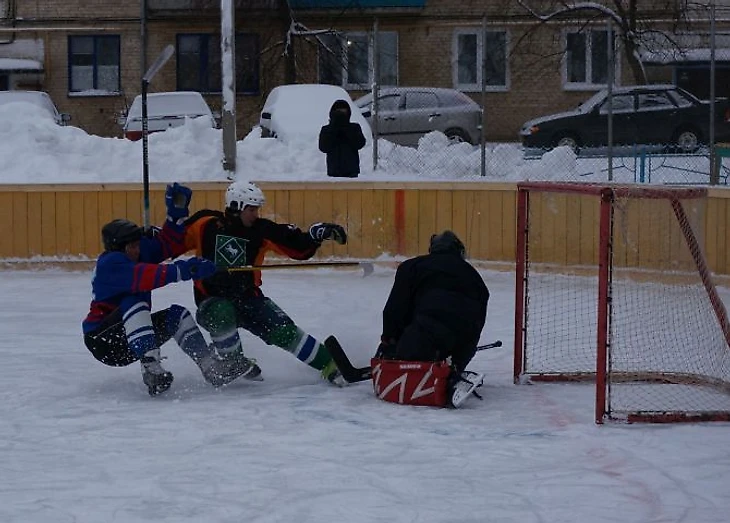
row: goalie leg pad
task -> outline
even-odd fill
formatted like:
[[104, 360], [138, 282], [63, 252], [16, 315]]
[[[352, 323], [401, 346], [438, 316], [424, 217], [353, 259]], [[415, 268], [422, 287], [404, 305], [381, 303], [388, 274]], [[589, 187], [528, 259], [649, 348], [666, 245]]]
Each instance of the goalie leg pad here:
[[443, 361], [435, 362], [428, 362], [397, 360], [386, 360], [372, 357], [371, 361], [373, 385], [375, 394], [378, 398], [386, 401], [400, 404], [411, 405], [445, 407], [448, 403], [447, 392], [451, 369], [447, 362]]

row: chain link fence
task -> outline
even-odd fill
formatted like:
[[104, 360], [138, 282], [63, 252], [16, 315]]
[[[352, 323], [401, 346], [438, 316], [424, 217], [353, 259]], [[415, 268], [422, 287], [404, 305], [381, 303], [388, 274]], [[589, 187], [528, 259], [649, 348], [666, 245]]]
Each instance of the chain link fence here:
[[[452, 115], [441, 107], [423, 106], [410, 108], [409, 100], [416, 92], [421, 100], [435, 99], [439, 91], [451, 91], [446, 89], [390, 88], [385, 108], [372, 109], [372, 99], [362, 106], [372, 120], [379, 113], [378, 122], [372, 124], [373, 135], [377, 137], [373, 160], [376, 170], [387, 172], [408, 172], [425, 179], [484, 179], [494, 181], [546, 180], [676, 185], [727, 185], [730, 172], [730, 143], [719, 142], [712, 148], [702, 142], [683, 151], [676, 143], [586, 146], [569, 143], [552, 147], [528, 147], [518, 142], [506, 143], [482, 142], [483, 117], [481, 107], [473, 102], [452, 108]], [[672, 117], [662, 119], [662, 125], [673, 126]], [[726, 120], [717, 125], [730, 126]]]

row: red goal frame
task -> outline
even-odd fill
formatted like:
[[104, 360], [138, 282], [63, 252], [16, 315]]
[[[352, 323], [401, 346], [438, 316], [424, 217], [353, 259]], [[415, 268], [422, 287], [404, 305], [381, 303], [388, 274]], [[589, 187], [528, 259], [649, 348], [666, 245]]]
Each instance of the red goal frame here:
[[[610, 401], [611, 384], [631, 381], [711, 387], [717, 391], [730, 395], [730, 379], [723, 375], [721, 379], [714, 377], [682, 372], [646, 372], [628, 377], [611, 370], [611, 301], [613, 261], [613, 243], [615, 202], [619, 199], [662, 199], [670, 205], [699, 277], [725, 342], [724, 349], [730, 351], [730, 324], [725, 307], [718, 294], [700, 244], [688, 219], [684, 204], [688, 200], [705, 199], [708, 191], [703, 188], [620, 186], [601, 184], [538, 182], [524, 182], [517, 185], [517, 219], [515, 295], [514, 356], [513, 378], [516, 384], [534, 381], [580, 381], [595, 380], [595, 422], [600, 424], [607, 420], [618, 419], [629, 422], [730, 421], [730, 409], [686, 412], [675, 410], [660, 412], [644, 412], [639, 410], [626, 413], [623, 417], [613, 418]], [[529, 221], [530, 193], [547, 193], [576, 194], [596, 197], [599, 201], [599, 223], [597, 257], [597, 326], [595, 336], [595, 371], [531, 373], [527, 366], [527, 347], [530, 337], [528, 320], [530, 225]]]

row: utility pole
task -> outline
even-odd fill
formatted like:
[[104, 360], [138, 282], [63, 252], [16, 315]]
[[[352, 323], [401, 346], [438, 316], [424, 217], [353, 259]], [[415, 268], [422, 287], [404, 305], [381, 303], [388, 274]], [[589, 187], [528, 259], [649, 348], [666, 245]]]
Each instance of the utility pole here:
[[235, 176], [236, 166], [236, 105], [235, 28], [235, 5], [233, 0], [221, 0], [221, 52], [222, 84], [222, 107], [221, 116], [223, 151], [223, 167], [227, 172], [227, 177], [232, 180]]

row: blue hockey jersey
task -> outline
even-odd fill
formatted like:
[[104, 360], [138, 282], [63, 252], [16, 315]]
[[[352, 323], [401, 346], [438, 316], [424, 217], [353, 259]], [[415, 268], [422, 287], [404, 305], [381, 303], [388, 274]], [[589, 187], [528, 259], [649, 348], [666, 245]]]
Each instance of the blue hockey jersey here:
[[106, 251], [98, 257], [92, 277], [92, 298], [89, 313], [82, 323], [82, 329], [85, 334], [98, 329], [107, 317], [115, 311], [124, 297], [134, 294], [139, 294], [140, 298], [151, 303], [151, 290], [182, 280], [176, 265], [160, 263], [166, 259], [176, 257], [185, 252], [184, 227], [167, 221], [161, 230], [151, 238], [143, 236], [140, 242], [140, 257], [138, 263], [132, 260], [122, 251]]

